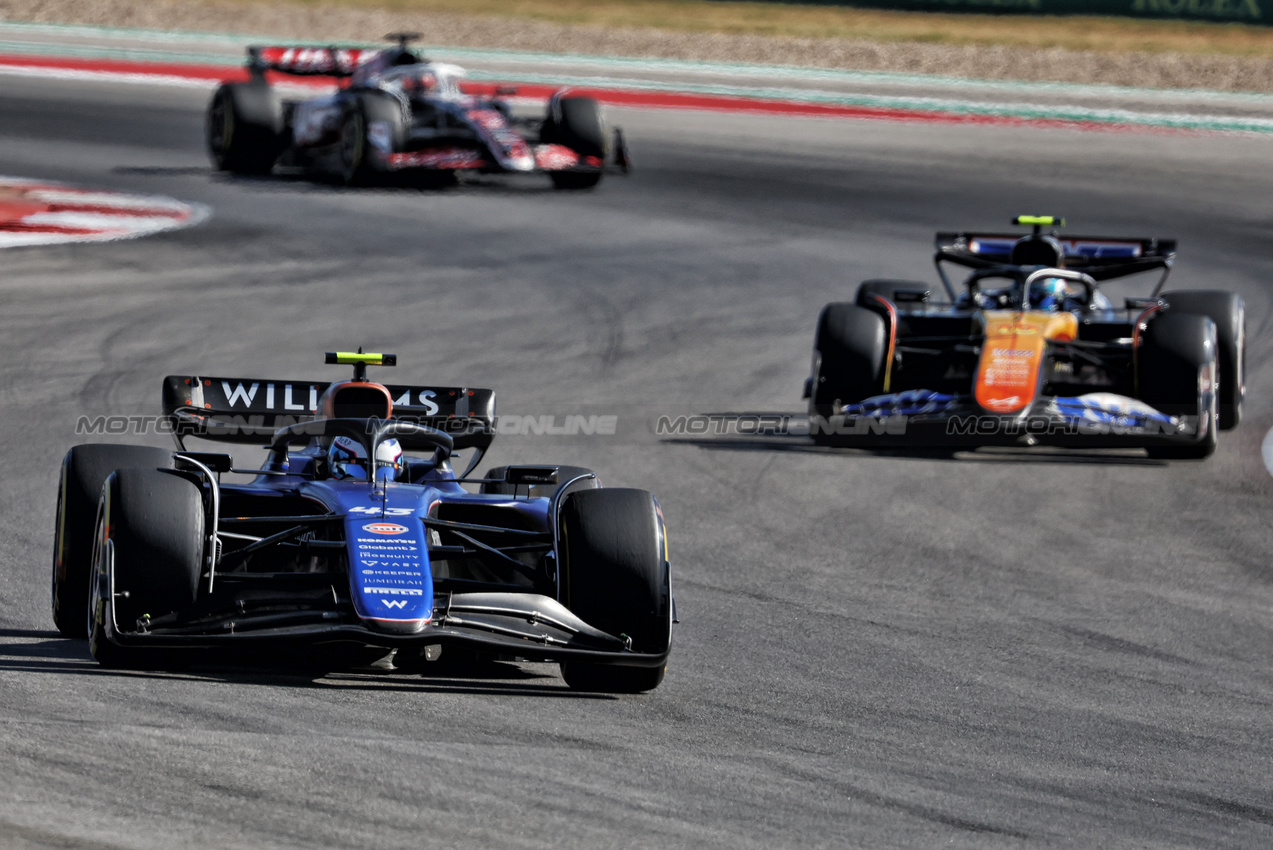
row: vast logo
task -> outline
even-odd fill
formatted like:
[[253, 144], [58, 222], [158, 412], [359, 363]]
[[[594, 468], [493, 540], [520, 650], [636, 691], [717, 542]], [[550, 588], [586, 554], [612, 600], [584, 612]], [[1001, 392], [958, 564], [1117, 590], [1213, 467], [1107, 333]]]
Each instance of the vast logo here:
[[407, 533], [410, 530], [405, 526], [395, 523], [382, 522], [378, 523], [370, 523], [363, 526], [363, 531], [384, 535], [399, 535]]

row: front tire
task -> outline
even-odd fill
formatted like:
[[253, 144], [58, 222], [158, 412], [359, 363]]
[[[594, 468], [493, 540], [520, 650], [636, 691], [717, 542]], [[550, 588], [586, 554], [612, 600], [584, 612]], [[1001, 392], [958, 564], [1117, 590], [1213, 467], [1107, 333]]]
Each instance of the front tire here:
[[[810, 414], [817, 422], [826, 423], [846, 404], [855, 403], [883, 392], [888, 340], [885, 319], [876, 312], [848, 303], [839, 302], [826, 305], [820, 315], [814, 345], [814, 364], [810, 398]], [[831, 436], [814, 427], [813, 439], [826, 443]]]
[[116, 469], [132, 467], [172, 467], [172, 453], [153, 447], [100, 444], [87, 444], [74, 447], [65, 455], [62, 465], [58, 491], [52, 567], [51, 596], [52, 618], [59, 632], [69, 638], [82, 639], [88, 636], [83, 610], [88, 598], [90, 577], [93, 570], [94, 533], [97, 508], [106, 478]]
[[1146, 448], [1150, 457], [1164, 459], [1203, 459], [1214, 453], [1217, 445], [1218, 422], [1216, 377], [1219, 370], [1216, 326], [1208, 317], [1194, 314], [1168, 312], [1152, 320], [1147, 327], [1137, 352], [1137, 374], [1140, 399], [1169, 416], [1197, 416], [1199, 435], [1194, 443], [1159, 445]]
[[[610, 150], [605, 130], [605, 120], [601, 106], [595, 99], [586, 97], [563, 97], [552, 100], [540, 134], [541, 142], [564, 145], [574, 151], [581, 157], [592, 157], [598, 159], [602, 168], [609, 158]], [[601, 167], [594, 171], [563, 171], [550, 173], [550, 178], [555, 188], [561, 190], [580, 190], [595, 187], [602, 178]]]
[[133, 667], [163, 666], [165, 654], [111, 642], [109, 623], [113, 622], [124, 632], [137, 631], [139, 622], [183, 610], [195, 601], [204, 563], [205, 519], [201, 487], [178, 473], [156, 469], [119, 469], [107, 477], [99, 510], [96, 537], [96, 572], [91, 589], [88, 616], [90, 652], [105, 667]]
[[1167, 302], [1169, 311], [1197, 314], [1210, 318], [1216, 324], [1219, 398], [1218, 403], [1220, 430], [1231, 430], [1240, 423], [1244, 407], [1246, 359], [1245, 332], [1245, 302], [1237, 293], [1215, 290], [1181, 290], [1162, 294], [1162, 299]]
[[[564, 604], [587, 623], [611, 635], [630, 637], [632, 650], [644, 653], [665, 653], [670, 650], [671, 632], [670, 566], [667, 560], [663, 525], [654, 496], [643, 490], [610, 488], [570, 493], [561, 510], [560, 531]], [[666, 662], [656, 667], [637, 667], [564, 661], [561, 665], [563, 678], [571, 689], [617, 693], [636, 693], [655, 689], [665, 676]]]

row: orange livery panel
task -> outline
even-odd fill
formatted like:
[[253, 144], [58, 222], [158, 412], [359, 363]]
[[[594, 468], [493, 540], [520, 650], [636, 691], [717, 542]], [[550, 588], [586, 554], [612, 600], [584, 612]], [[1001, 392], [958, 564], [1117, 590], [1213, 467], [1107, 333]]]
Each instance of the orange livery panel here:
[[1049, 340], [1066, 341], [1074, 339], [1077, 332], [1077, 319], [1072, 313], [999, 311], [986, 311], [984, 315], [985, 337], [975, 381], [974, 398], [983, 409], [993, 413], [1008, 414], [1021, 412], [1036, 398], [1040, 384], [1040, 374]]

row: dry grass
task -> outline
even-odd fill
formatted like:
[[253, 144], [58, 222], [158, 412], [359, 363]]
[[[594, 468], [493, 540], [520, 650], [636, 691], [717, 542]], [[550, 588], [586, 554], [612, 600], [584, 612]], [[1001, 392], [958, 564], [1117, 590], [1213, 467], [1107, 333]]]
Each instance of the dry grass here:
[[1044, 18], [881, 12], [812, 5], [694, 0], [307, 0], [0, 0], [0, 19], [210, 32], [228, 32], [323, 43], [374, 40], [389, 31], [420, 30], [427, 44], [577, 54], [718, 61], [944, 75], [969, 78], [1112, 84], [1162, 88], [1273, 92], [1273, 28], [1105, 18]]
[[[1122, 18], [1016, 16], [894, 12], [784, 3], [712, 2], [705, 0], [432, 0], [292, 0], [302, 6], [374, 9], [399, 12], [474, 16], [613, 28], [647, 28], [688, 33], [714, 33], [765, 37], [863, 40], [877, 42], [910, 42], [946, 45], [981, 45], [1117, 53], [1170, 53], [1273, 57], [1273, 27], [1177, 21], [1151, 21]], [[231, 0], [240, 5], [261, 6], [260, 0]]]

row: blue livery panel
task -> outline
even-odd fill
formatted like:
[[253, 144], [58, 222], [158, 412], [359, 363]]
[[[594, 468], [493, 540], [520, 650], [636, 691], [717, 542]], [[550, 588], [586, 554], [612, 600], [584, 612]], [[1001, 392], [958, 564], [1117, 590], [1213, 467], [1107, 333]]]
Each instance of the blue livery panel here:
[[431, 618], [434, 601], [425, 526], [414, 516], [369, 516], [353, 514], [347, 517], [345, 522], [352, 600], [359, 616], [398, 631], [415, 631]]

